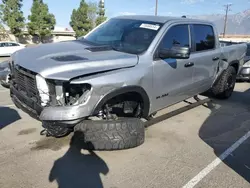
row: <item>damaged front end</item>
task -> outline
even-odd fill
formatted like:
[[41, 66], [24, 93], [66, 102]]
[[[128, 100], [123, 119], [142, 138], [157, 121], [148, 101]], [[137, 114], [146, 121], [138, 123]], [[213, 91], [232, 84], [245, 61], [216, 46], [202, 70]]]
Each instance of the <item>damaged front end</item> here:
[[40, 75], [16, 65], [14, 67], [12, 64], [11, 71], [11, 75], [10, 94], [13, 101], [16, 106], [21, 109], [32, 117], [38, 120], [43, 122], [42, 127], [43, 125], [44, 129], [40, 134], [43, 135], [58, 137], [64, 136], [71, 132], [74, 126], [88, 116], [90, 111], [86, 104], [90, 98], [91, 90], [91, 84], [71, 84], [67, 82], [51, 80], [46, 79], [41, 76]]
[[74, 124], [80, 121], [84, 117], [89, 116], [91, 110], [85, 106], [90, 97], [91, 91], [91, 84], [70, 84], [69, 82], [61, 81], [49, 80], [44, 78], [38, 74], [35, 73], [17, 65], [11, 67], [11, 79], [10, 94], [13, 101], [16, 105], [18, 107], [33, 117], [41, 121], [54, 122], [60, 122], [66, 124]]

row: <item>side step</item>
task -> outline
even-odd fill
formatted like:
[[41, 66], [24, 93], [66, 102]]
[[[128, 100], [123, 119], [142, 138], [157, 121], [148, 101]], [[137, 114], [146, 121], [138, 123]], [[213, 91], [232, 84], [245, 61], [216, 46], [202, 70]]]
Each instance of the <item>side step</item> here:
[[185, 101], [183, 102], [187, 102], [189, 105], [182, 107], [176, 110], [174, 110], [168, 113], [155, 118], [153, 118], [149, 121], [145, 122], [145, 126], [146, 128], [152, 126], [152, 125], [160, 122], [170, 118], [174, 116], [178, 115], [187, 111], [196, 107], [200, 106], [201, 105], [205, 105], [203, 104], [208, 103], [212, 101], [210, 98], [203, 99], [199, 99], [198, 96], [194, 96], [194, 98], [197, 102], [192, 103], [190, 102]]

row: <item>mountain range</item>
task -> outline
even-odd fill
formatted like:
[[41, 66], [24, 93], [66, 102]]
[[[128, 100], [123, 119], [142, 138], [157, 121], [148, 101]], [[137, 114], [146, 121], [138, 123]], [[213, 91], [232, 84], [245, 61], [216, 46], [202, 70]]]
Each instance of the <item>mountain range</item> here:
[[[250, 9], [243, 11], [236, 14], [229, 14], [228, 17], [226, 33], [228, 35], [250, 35]], [[186, 17], [193, 18], [207, 20], [212, 21], [217, 27], [218, 33], [221, 34], [223, 33], [225, 15], [221, 14], [213, 14], [209, 15], [205, 15], [193, 16], [188, 16]]]

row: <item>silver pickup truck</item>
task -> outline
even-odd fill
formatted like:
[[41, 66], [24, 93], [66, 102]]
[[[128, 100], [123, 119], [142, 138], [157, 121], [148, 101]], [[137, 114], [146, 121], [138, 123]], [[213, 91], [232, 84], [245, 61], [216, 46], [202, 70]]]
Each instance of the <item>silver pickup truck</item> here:
[[234, 89], [236, 77], [243, 63], [247, 48], [245, 44], [241, 44], [222, 48], [219, 43], [218, 34], [213, 24], [206, 21], [181, 18], [154, 16], [121, 16], [110, 19], [97, 27], [85, 36], [76, 40], [42, 45], [21, 50], [11, 56], [10, 67], [11, 71], [10, 94], [15, 105], [42, 122], [47, 134], [57, 137], [63, 136], [74, 130], [83, 132], [86, 147], [98, 150], [124, 149], [138, 146], [144, 142], [144, 125], [140, 119], [147, 119], [158, 111], [169, 106], [199, 94], [207, 92], [218, 98], [225, 99], [230, 97]]

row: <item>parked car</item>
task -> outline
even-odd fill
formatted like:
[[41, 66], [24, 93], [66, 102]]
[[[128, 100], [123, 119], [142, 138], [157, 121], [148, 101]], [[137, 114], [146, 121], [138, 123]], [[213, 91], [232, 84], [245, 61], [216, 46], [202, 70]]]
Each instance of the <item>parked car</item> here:
[[10, 71], [9, 66], [9, 61], [7, 60], [0, 63], [0, 81], [1, 85], [7, 88], [9, 88]]
[[244, 59], [244, 64], [240, 71], [240, 73], [237, 78], [238, 80], [245, 81], [250, 81], [250, 43], [248, 43], [247, 46], [247, 50], [246, 55]]
[[9, 56], [15, 52], [26, 47], [26, 45], [15, 42], [8, 41], [2, 42], [1, 40], [0, 45], [0, 56]]
[[97, 27], [84, 37], [77, 40], [57, 43], [45, 44], [21, 50], [11, 56], [11, 75], [10, 94], [15, 105], [35, 118], [42, 121], [48, 135], [58, 137], [63, 136], [72, 131], [85, 133], [83, 141], [86, 148], [100, 150], [110, 150], [131, 148], [140, 145], [144, 142], [144, 125], [140, 118], [148, 119], [159, 110], [208, 91], [215, 97], [222, 99], [227, 99], [232, 95], [237, 75], [243, 64], [247, 46], [242, 44], [220, 47], [217, 31], [213, 23], [207, 21], [184, 18], [176, 18], [156, 16], [121, 16], [110, 19]]

